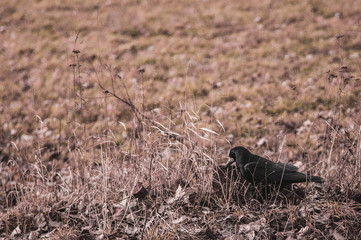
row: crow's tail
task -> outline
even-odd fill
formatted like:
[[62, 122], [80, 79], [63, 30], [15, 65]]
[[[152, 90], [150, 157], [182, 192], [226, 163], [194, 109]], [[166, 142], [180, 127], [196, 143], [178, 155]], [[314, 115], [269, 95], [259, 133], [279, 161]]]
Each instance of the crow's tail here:
[[299, 183], [304, 182], [308, 182], [323, 183], [323, 179], [321, 177], [317, 176], [312, 176], [309, 174], [308, 173], [306, 177], [306, 174], [298, 172], [293, 172], [289, 173], [285, 173], [282, 177], [282, 183], [284, 184]]
[[318, 176], [311, 176], [310, 179], [311, 182], [322, 183], [325, 181], [320, 177]]

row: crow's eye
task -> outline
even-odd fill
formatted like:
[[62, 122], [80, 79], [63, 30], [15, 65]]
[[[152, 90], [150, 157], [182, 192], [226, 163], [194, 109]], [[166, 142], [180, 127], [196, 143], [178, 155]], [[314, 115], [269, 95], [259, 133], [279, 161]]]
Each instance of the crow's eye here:
[[235, 153], [232, 151], [229, 153], [229, 157], [235, 159], [236, 157]]

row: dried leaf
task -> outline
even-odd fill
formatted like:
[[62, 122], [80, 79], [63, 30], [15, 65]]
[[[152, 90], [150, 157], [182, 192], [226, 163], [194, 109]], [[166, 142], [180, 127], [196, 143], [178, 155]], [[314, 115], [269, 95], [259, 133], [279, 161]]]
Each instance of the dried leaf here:
[[179, 218], [174, 220], [173, 219], [173, 224], [178, 224], [183, 222], [188, 219], [188, 217], [184, 215]]
[[257, 143], [257, 145], [258, 147], [263, 145], [263, 144], [267, 142], [266, 137], [265, 139], [264, 137], [260, 139]]
[[18, 236], [22, 233], [20, 227], [20, 225], [18, 225], [12, 232], [10, 236], [10, 237], [14, 237]]
[[200, 129], [213, 134], [218, 135], [220, 135], [218, 133], [210, 129], [206, 128], [200, 128]]
[[186, 192], [185, 193], [184, 189], [182, 189], [181, 185], [179, 185], [176, 191], [175, 195], [174, 199], [175, 197], [175, 200], [179, 200], [185, 196]]
[[336, 231], [334, 231], [332, 235], [335, 239], [336, 240], [344, 240], [345, 239], [341, 234]]

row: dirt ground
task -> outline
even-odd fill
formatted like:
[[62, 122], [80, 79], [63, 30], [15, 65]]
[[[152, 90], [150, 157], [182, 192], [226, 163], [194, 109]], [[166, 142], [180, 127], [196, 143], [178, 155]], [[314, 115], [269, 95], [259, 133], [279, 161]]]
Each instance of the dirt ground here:
[[[74, 0], [54, 1], [1, 0], [0, 5], [0, 170], [0, 239], [336, 239], [361, 239], [361, 79], [361, 1], [312, 0], [302, 1], [286, 0], [261, 1], [167, 0]], [[293, 163], [302, 172], [309, 172], [325, 179], [323, 184], [297, 184], [264, 197], [256, 187], [244, 181], [235, 168], [223, 169], [231, 147], [243, 145], [255, 153], [276, 161]]]

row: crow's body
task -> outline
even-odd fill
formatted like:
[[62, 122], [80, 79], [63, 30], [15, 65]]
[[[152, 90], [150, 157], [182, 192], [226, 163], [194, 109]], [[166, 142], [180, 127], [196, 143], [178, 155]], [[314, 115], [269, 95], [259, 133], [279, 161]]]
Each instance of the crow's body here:
[[292, 164], [286, 163], [275, 163], [269, 160], [259, 156], [251, 153], [246, 149], [242, 147], [236, 147], [230, 150], [229, 157], [232, 159], [227, 163], [226, 167], [228, 167], [234, 162], [236, 162], [236, 165], [240, 172], [243, 178], [252, 183], [262, 183], [268, 185], [279, 185], [282, 187], [286, 185], [294, 183], [307, 182], [313, 182], [322, 183], [323, 181], [321, 177], [307, 175], [303, 173], [297, 172], [298, 168]]

